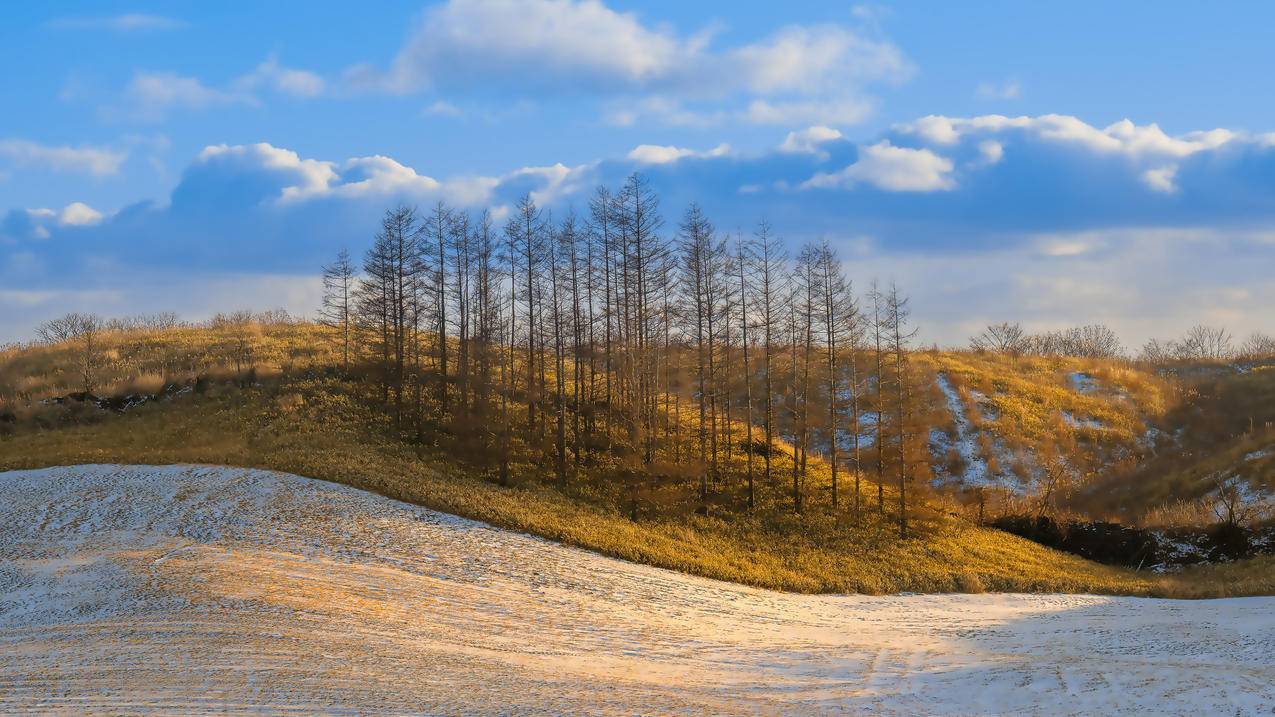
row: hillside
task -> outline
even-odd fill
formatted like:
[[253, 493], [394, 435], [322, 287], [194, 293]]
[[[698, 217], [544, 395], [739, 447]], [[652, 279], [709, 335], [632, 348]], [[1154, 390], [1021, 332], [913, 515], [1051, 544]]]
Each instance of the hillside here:
[[[1100, 566], [973, 523], [951, 512], [943, 492], [935, 491], [914, 508], [912, 536], [898, 539], [889, 510], [876, 514], [878, 499], [893, 507], [897, 494], [892, 485], [877, 487], [864, 477], [857, 521], [847, 476], [843, 475], [841, 508], [828, 506], [829, 469], [813, 456], [806, 476], [807, 510], [794, 514], [790, 500], [791, 446], [777, 442], [774, 481], [757, 483], [757, 507], [749, 512], [740, 501], [744, 451], [731, 455], [706, 510], [696, 510], [700, 485], [695, 473], [669, 463], [643, 477], [621, 460], [582, 464], [565, 484], [557, 480], [536, 444], [518, 444], [507, 483], [481, 455], [457, 460], [447, 446], [465, 438], [437, 432], [426, 442], [406, 439], [372, 406], [359, 381], [344, 380], [332, 372], [333, 354], [324, 352], [315, 326], [282, 324], [209, 329], [186, 328], [109, 337], [107, 350], [122, 358], [102, 373], [115, 387], [133, 386], [148, 372], [165, 376], [158, 395], [132, 406], [103, 408], [73, 399], [45, 403], [36, 396], [54, 394], [74, 383], [63, 377], [74, 369], [74, 346], [11, 350], [3, 360], [4, 386], [24, 385], [21, 398], [6, 388], [8, 422], [0, 424], [0, 469], [91, 463], [209, 463], [270, 468], [345, 483], [448, 512], [539, 535], [630, 560], [753, 585], [806, 592], [974, 591], [1071, 591], [1141, 594], [1246, 594], [1270, 591], [1270, 574], [1262, 559], [1191, 573], [1159, 576]], [[253, 362], [236, 372], [232, 356], [244, 356], [248, 346]], [[957, 355], [923, 360], [946, 360], [945, 369], [958, 376]]]

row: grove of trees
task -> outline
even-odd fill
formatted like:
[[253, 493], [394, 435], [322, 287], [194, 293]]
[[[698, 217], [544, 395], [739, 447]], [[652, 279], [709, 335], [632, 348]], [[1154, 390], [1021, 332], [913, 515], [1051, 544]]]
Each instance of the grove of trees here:
[[[758, 483], [782, 486], [774, 456], [789, 455], [791, 508], [801, 513], [811, 498], [806, 479], [812, 451], [826, 458], [832, 475], [830, 506], [841, 506], [844, 475], [852, 479], [850, 510], [859, 515], [867, 467], [864, 445], [874, 446], [871, 480], [895, 486], [898, 506], [887, 506], [880, 486], [876, 509], [897, 512], [899, 530], [906, 535], [910, 476], [909, 399], [913, 392], [908, 358], [914, 334], [906, 297], [893, 285], [858, 296], [831, 246], [809, 243], [790, 257], [777, 233], [763, 220], [749, 235], [721, 233], [698, 205], [687, 207], [677, 222], [666, 224], [656, 195], [642, 176], [634, 174], [619, 189], [598, 188], [584, 213], [553, 217], [529, 196], [522, 198], [499, 227], [489, 211], [474, 215], [438, 203], [426, 214], [406, 205], [387, 210], [358, 270], [344, 251], [325, 267], [322, 318], [340, 349], [345, 371], [365, 371], [392, 426], [409, 438], [450, 435], [449, 444], [508, 482], [516, 446], [540, 456], [561, 485], [569, 485], [584, 465], [618, 460], [626, 479], [638, 485], [655, 473], [688, 469], [697, 480], [701, 508], [722, 496], [728, 481], [737, 479], [740, 503], [753, 507]], [[732, 474], [722, 466], [739, 455], [745, 468]]]

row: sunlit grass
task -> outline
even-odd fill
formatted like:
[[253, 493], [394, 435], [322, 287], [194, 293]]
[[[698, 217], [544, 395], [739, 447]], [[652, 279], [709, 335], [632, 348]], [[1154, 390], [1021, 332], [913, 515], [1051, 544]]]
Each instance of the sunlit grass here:
[[[863, 475], [860, 514], [854, 513], [853, 472], [841, 471], [839, 506], [831, 506], [830, 470], [813, 456], [803, 485], [804, 511], [793, 510], [791, 445], [776, 440], [771, 481], [763, 480], [761, 456], [755, 456], [756, 509], [748, 511], [744, 494], [745, 430], [737, 418], [704, 514], [697, 514], [700, 466], [693, 429], [697, 411], [683, 398], [668, 430], [680, 425], [681, 443], [641, 471], [624, 472], [635, 463], [631, 452], [598, 452], [560, 484], [542, 444], [516, 440], [509, 486], [498, 485], [489, 461], [482, 465], [453, 458], [445, 431], [423, 446], [398, 437], [384, 413], [374, 409], [361, 382], [330, 377], [335, 355], [316, 326], [279, 325], [236, 335], [233, 330], [179, 329], [155, 335], [114, 337], [115, 363], [105, 378], [115, 385], [147, 386], [195, 375], [237, 378], [235, 357], [256, 375], [257, 385], [239, 389], [239, 382], [213, 381], [205, 393], [182, 395], [117, 416], [90, 410], [43, 422], [26, 423], [0, 440], [0, 469], [95, 463], [199, 463], [267, 468], [348, 484], [414, 503], [650, 565], [762, 587], [803, 592], [1049, 591], [1191, 596], [1269, 592], [1269, 562], [1253, 561], [1164, 577], [1096, 564], [962, 519], [918, 485], [913, 498], [911, 537], [897, 538], [894, 486], [886, 485], [883, 513], [877, 514], [877, 485]], [[1102, 399], [1076, 395], [1067, 384], [1068, 371], [1087, 370], [1131, 397], [1128, 411], [1106, 408], [1123, 441], [1142, 430], [1134, 418], [1166, 398], [1160, 386], [1140, 374], [1102, 374], [1102, 366], [1034, 359], [1014, 373], [994, 359], [958, 353], [932, 356], [935, 366], [988, 394], [1004, 390], [1006, 411], [1021, 410], [1024, 440], [1046, 437], [1045, 413], [1066, 409], [1099, 411]], [[28, 396], [55, 395], [74, 385], [74, 346], [39, 347], [0, 357], [6, 381], [26, 381]]]

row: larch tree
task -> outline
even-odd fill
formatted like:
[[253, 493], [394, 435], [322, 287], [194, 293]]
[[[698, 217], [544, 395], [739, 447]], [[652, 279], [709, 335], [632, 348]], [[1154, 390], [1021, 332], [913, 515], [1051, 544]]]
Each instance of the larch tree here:
[[319, 317], [320, 323], [332, 330], [337, 343], [340, 347], [342, 358], [342, 372], [348, 376], [350, 368], [353, 333], [352, 313], [356, 283], [356, 273], [346, 249], [341, 249], [333, 262], [324, 266], [322, 272], [323, 293]]

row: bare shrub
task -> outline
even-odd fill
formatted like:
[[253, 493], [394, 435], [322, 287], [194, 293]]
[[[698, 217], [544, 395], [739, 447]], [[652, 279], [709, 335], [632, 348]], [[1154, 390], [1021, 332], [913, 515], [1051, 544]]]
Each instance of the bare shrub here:
[[1029, 345], [1029, 338], [1020, 324], [1004, 322], [987, 326], [984, 330], [970, 339], [971, 348], [977, 351], [986, 351], [1016, 355], [1020, 354], [1026, 351]]

